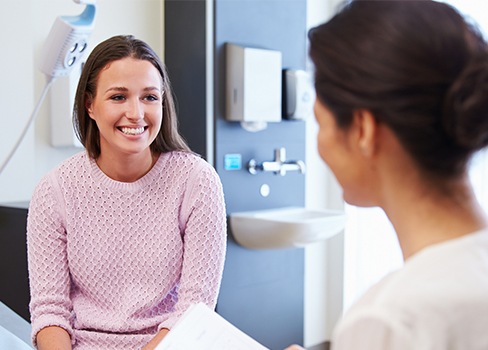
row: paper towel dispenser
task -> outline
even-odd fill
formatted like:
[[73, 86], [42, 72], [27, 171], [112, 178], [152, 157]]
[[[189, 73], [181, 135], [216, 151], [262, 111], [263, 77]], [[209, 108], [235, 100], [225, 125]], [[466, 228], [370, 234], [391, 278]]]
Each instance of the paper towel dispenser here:
[[282, 56], [280, 51], [247, 47], [226, 43], [226, 120], [246, 123], [242, 125], [254, 125], [258, 128], [264, 128], [268, 122], [280, 122], [282, 117]]

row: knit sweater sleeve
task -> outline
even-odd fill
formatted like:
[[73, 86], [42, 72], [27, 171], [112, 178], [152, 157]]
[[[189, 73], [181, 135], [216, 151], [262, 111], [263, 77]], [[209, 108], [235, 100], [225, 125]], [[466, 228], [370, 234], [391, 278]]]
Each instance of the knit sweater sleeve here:
[[175, 311], [160, 325], [159, 329], [166, 328], [171, 329], [183, 312], [194, 303], [203, 302], [211, 308], [215, 308], [224, 266], [226, 247], [226, 232], [227, 234], [225, 205], [221, 182], [215, 170], [207, 163], [202, 161], [199, 165], [199, 169], [194, 169], [190, 179], [188, 189], [182, 204], [180, 216], [180, 228], [183, 233], [184, 248], [183, 263], [178, 292], [178, 301], [175, 306]]
[[72, 336], [71, 314], [72, 308], [70, 297], [70, 285], [66, 243], [67, 243], [62, 214], [62, 200], [54, 181], [48, 175], [38, 185], [31, 200], [28, 213], [27, 230], [28, 264], [31, 294], [30, 306], [32, 326], [32, 336], [33, 344], [36, 344], [36, 336], [39, 331], [48, 326], [58, 326], [63, 328]]

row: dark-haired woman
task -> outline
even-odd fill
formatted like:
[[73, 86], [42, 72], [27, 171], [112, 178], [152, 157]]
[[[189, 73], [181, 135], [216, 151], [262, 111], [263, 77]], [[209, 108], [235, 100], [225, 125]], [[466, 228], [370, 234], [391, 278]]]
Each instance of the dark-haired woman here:
[[65, 161], [43, 178], [37, 187], [30, 203], [28, 223], [28, 256], [31, 292], [31, 312], [34, 343], [38, 349], [98, 349], [102, 350], [153, 349], [191, 304], [202, 301], [211, 307], [215, 306], [224, 263], [226, 235], [226, 217], [221, 183], [214, 169], [205, 161], [192, 153], [177, 131], [177, 122], [171, 87], [163, 64], [148, 44], [129, 36], [115, 36], [99, 44], [88, 57], [81, 76], [76, 96], [74, 116], [76, 131], [86, 150]]
[[488, 350], [488, 219], [477, 201], [468, 177], [468, 164], [474, 153], [488, 145], [488, 46], [480, 33], [449, 5], [432, 1], [368, 1], [356, 0], [347, 5], [327, 23], [311, 30], [309, 36], [311, 44], [310, 55], [315, 65], [315, 83], [317, 95], [315, 114], [319, 125], [318, 148], [321, 156], [333, 172], [341, 185], [346, 203], [361, 206], [378, 206], [383, 209], [394, 226], [405, 261], [403, 269], [387, 276], [370, 290], [347, 312], [334, 331], [332, 342], [332, 350]]

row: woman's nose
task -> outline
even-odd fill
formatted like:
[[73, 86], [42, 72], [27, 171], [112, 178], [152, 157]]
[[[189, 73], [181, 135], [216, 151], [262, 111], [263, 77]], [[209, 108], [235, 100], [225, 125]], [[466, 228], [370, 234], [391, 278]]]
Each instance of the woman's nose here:
[[141, 119], [144, 117], [144, 113], [143, 106], [140, 100], [138, 99], [131, 99], [133, 100], [129, 100], [129, 102], [127, 106], [126, 116], [128, 119], [135, 120]]

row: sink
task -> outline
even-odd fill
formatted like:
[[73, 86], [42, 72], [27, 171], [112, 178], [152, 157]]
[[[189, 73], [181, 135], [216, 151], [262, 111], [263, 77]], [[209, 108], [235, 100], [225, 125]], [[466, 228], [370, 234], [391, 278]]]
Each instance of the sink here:
[[318, 210], [308, 209], [301, 207], [284, 207], [286, 208], [271, 209], [231, 213], [229, 220], [231, 231], [237, 243], [247, 248], [256, 249], [268, 249], [298, 247], [303, 247], [311, 243], [325, 240], [341, 232], [344, 228], [346, 220], [346, 215], [343, 211], [327, 210]]

